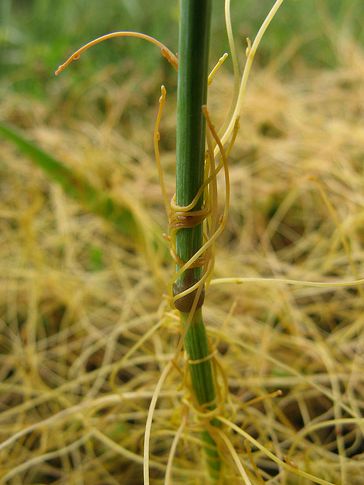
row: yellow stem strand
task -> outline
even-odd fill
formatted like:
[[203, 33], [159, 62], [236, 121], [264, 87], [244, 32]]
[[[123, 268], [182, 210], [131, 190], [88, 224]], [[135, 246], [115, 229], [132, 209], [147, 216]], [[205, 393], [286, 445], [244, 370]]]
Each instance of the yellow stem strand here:
[[139, 32], [127, 31], [119, 31], [104, 35], [93, 40], [89, 42], [80, 48], [75, 52], [61, 65], [58, 68], [55, 72], [56, 77], [62, 72], [73, 62], [79, 59], [82, 54], [90, 48], [106, 40], [114, 38], [123, 37], [130, 37], [139, 38], [147, 41], [155, 45], [160, 48], [162, 56], [166, 58], [169, 63], [177, 70], [178, 68], [178, 62], [177, 58], [163, 43], [151, 36]]

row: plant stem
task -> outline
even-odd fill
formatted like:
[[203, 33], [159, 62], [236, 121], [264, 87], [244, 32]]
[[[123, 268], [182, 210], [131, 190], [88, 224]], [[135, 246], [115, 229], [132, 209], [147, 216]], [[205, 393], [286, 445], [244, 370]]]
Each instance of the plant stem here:
[[[205, 407], [206, 411], [214, 409], [216, 396], [215, 385], [211, 360], [207, 360], [199, 363], [189, 365], [192, 387], [198, 404]], [[186, 351], [191, 361], [201, 360], [209, 356], [210, 351], [201, 309], [199, 309], [194, 314], [187, 330], [184, 343]], [[211, 478], [215, 480], [219, 479], [221, 465], [218, 451], [214, 440], [208, 431], [202, 431], [202, 441], [206, 444], [205, 451], [208, 468]], [[189, 319], [189, 314], [185, 313], [181, 313], [181, 318], [184, 329]], [[215, 426], [219, 426], [219, 422], [213, 418], [209, 423]]]
[[[177, 138], [176, 201], [178, 206], [186, 206], [190, 204], [203, 182], [205, 150], [205, 122], [201, 107], [206, 104], [207, 93], [208, 61], [212, 0], [180, 0], [179, 62], [177, 108]], [[190, 361], [201, 361], [189, 365], [192, 386], [196, 402], [207, 410], [213, 409], [216, 405], [215, 383], [211, 361], [208, 357], [210, 353], [201, 307], [202, 300], [192, 316], [189, 311], [194, 298], [190, 298], [187, 308], [181, 310], [181, 320], [186, 332], [184, 344]], [[202, 223], [193, 227], [179, 229], [176, 235], [176, 253], [181, 261], [186, 262], [200, 249], [203, 243]], [[204, 441], [209, 471], [212, 478], [218, 478], [220, 467], [220, 460], [215, 441], [208, 431], [204, 431], [202, 437]], [[202, 267], [188, 269], [177, 279], [174, 289], [175, 294], [182, 292], [201, 279]], [[200, 210], [203, 204], [202, 197], [192, 210]]]
[[[177, 204], [183, 206], [188, 205], [196, 194], [203, 181], [205, 142], [205, 123], [201, 107], [207, 102], [207, 84], [209, 43], [211, 8], [211, 0], [180, 0], [179, 66], [178, 77], [177, 122], [177, 135], [176, 200]], [[191, 229], [185, 228], [177, 232], [177, 254], [183, 261], [187, 261], [202, 245], [202, 225]], [[194, 209], [199, 210], [202, 204], [201, 199]], [[196, 273], [196, 280], [201, 276]]]

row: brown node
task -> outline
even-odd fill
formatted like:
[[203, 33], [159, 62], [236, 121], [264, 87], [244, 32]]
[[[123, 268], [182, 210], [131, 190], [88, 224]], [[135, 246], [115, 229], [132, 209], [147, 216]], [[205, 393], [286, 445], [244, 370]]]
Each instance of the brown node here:
[[[200, 287], [181, 297], [175, 299], [174, 304], [176, 309], [183, 313], [189, 313], [194, 306], [195, 310], [199, 309], [203, 304], [205, 296], [205, 289], [203, 285], [202, 289]], [[193, 286], [197, 282], [195, 279], [193, 270], [187, 269], [182, 277], [182, 281], [178, 281], [173, 284], [173, 295], [176, 297], [181, 293], [187, 290]], [[198, 299], [196, 304], [195, 300]]]
[[[198, 300], [195, 306], [196, 310], [202, 307], [204, 302], [205, 294], [205, 289], [203, 286], [202, 290], [198, 288], [180, 298], [175, 299], [174, 304], [176, 309], [183, 313], [189, 313], [194, 305], [195, 300], [197, 297], [197, 293], [199, 292]], [[178, 284], [174, 282], [173, 289], [173, 295], [176, 296], [183, 291], [188, 290], [188, 286], [182, 290], [181, 290]]]

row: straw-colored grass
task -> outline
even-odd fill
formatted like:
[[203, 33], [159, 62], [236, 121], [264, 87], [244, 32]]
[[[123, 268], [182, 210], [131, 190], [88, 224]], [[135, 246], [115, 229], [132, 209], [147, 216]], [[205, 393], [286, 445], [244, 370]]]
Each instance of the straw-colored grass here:
[[[227, 483], [311, 484], [315, 475], [318, 483], [361, 485], [364, 474], [364, 436], [363, 287], [305, 286], [257, 279], [262, 277], [304, 281], [337, 282], [358, 280], [364, 276], [363, 230], [364, 210], [364, 132], [362, 107], [364, 103], [364, 56], [356, 45], [343, 45], [342, 65], [335, 71], [301, 71], [289, 81], [281, 79], [276, 72], [284, 56], [254, 75], [254, 83], [249, 86], [239, 134], [230, 162], [231, 210], [227, 228], [217, 244], [214, 279], [251, 277], [255, 280], [239, 284], [216, 282], [207, 291], [204, 313], [211, 341], [229, 385], [230, 399], [221, 416], [222, 428], [214, 433], [225, 461], [224, 478]], [[164, 369], [174, 355], [180, 332], [178, 317], [162, 296], [174, 272], [161, 254], [152, 261], [100, 219], [86, 212], [6, 143], [1, 151], [0, 262], [1, 353], [0, 358], [0, 477], [3, 484], [142, 484], [144, 430], [150, 401]], [[84, 174], [92, 183], [134, 206], [145, 225], [153, 221], [167, 231], [153, 153], [152, 126], [157, 111], [158, 85], [155, 76], [140, 84], [136, 93], [131, 84], [99, 86], [109, 73], [98, 73], [86, 93], [74, 92], [66, 102], [63, 91], [53, 97], [57, 110], [11, 95], [2, 103], [1, 116], [25, 128], [39, 144]], [[173, 366], [162, 386], [152, 423], [150, 449], [151, 483], [204, 484], [206, 479], [201, 462], [200, 425], [189, 405], [184, 356], [179, 357], [180, 372]], [[169, 196], [174, 192], [174, 119], [172, 95], [161, 124], [161, 153]], [[234, 80], [221, 69], [212, 85], [208, 109], [217, 125], [222, 122]], [[146, 97], [157, 99], [151, 108], [142, 103]], [[104, 106], [104, 114], [97, 111], [96, 102]]]

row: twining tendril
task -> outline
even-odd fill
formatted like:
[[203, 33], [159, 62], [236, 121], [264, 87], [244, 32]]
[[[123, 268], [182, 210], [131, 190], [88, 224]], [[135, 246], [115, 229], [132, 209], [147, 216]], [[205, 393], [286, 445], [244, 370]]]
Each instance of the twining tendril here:
[[[174, 302], [179, 299], [193, 292], [203, 285], [213, 272], [213, 263], [214, 245], [217, 239], [224, 229], [226, 225], [228, 215], [230, 199], [230, 185], [228, 163], [226, 152], [211, 120], [207, 107], [202, 107], [208, 130], [208, 150], [206, 155], [205, 164], [208, 169], [204, 171], [207, 176], [202, 186], [205, 190], [204, 215], [207, 220], [205, 235], [205, 241], [201, 248], [175, 273], [174, 280], [177, 280], [199, 258], [204, 254], [207, 258], [207, 263], [202, 276], [197, 282], [177, 295], [174, 295]], [[215, 162], [213, 141], [215, 142], [222, 161], [221, 167], [223, 168], [225, 179], [225, 200], [223, 213], [219, 222], [217, 214], [217, 200], [216, 179], [218, 167]], [[178, 206], [173, 203], [171, 207], [172, 214], [176, 213], [193, 214], [193, 209], [199, 199], [197, 194], [188, 206]], [[170, 235], [172, 248], [175, 244], [176, 227], [170, 225]], [[185, 217], [185, 221], [181, 219], [178, 229], [182, 227], [188, 227], [188, 217]], [[174, 220], [173, 215], [171, 220]]]
[[55, 75], [59, 75], [63, 71], [73, 62], [79, 59], [82, 54], [90, 48], [104, 41], [112, 38], [121, 37], [130, 37], [139, 38], [147, 41], [159, 47], [162, 55], [177, 71], [178, 67], [178, 61], [176, 56], [161, 42], [153, 37], [143, 33], [130, 31], [119, 31], [104, 35], [93, 40], [86, 44], [80, 48], [75, 52], [62, 64], [58, 68], [55, 72]]
[[[187, 308], [192, 313], [192, 308], [196, 308], [200, 297], [203, 293], [204, 282], [211, 276], [214, 264], [214, 243], [223, 230], [226, 224], [230, 198], [230, 187], [227, 157], [230, 152], [236, 137], [239, 125], [237, 120], [227, 151], [225, 150], [210, 117], [207, 107], [201, 107], [208, 127], [207, 142], [208, 146], [205, 159], [204, 181], [192, 201], [187, 206], [180, 206], [176, 204], [176, 196], [174, 195], [169, 204], [161, 162], [159, 145], [160, 139], [160, 126], [163, 109], [166, 101], [166, 89], [162, 85], [158, 111], [155, 123], [153, 139], [155, 156], [164, 203], [169, 222], [169, 234], [167, 238], [170, 243], [170, 251], [173, 258], [179, 268], [174, 277], [174, 282], [187, 270], [194, 268], [203, 268], [203, 274], [199, 281], [172, 296], [173, 304], [189, 295], [193, 296], [193, 301], [186, 302], [183, 309]], [[187, 261], [182, 261], [176, 250], [176, 232], [183, 228], [192, 228], [204, 223], [204, 245]], [[217, 174], [224, 168], [225, 182], [225, 198], [224, 211], [220, 221], [217, 213], [218, 209], [217, 190]], [[223, 56], [210, 74], [210, 80], [215, 74], [227, 56]], [[202, 196], [204, 200], [202, 208], [197, 210], [194, 209]], [[218, 155], [221, 159], [216, 166], [215, 146], [218, 146]]]
[[159, 180], [166, 213], [168, 217], [169, 209], [169, 201], [166, 188], [163, 169], [161, 163], [159, 144], [160, 140], [160, 125], [164, 107], [166, 102], [167, 91], [163, 84], [161, 87], [161, 95], [159, 99], [159, 106], [153, 133], [153, 140], [155, 159], [157, 166]]
[[[244, 68], [239, 87], [235, 90], [230, 111], [222, 129], [223, 135], [222, 133], [221, 140], [224, 145], [233, 131], [236, 120], [240, 115], [246, 92], [247, 84], [256, 53], [260, 43], [268, 27], [279, 9], [283, 3], [284, 0], [276, 0], [276, 1], [261, 26], [252, 44], [248, 40], [248, 47], [246, 53], [247, 57]], [[229, 35], [230, 48], [233, 49], [232, 54], [234, 66], [234, 75], [236, 81], [238, 74], [238, 66], [234, 59], [236, 55], [232, 35]], [[230, 14], [229, 0], [226, 0], [225, 7], [227, 25], [231, 25]], [[235, 86], [237, 83], [235, 80]]]

